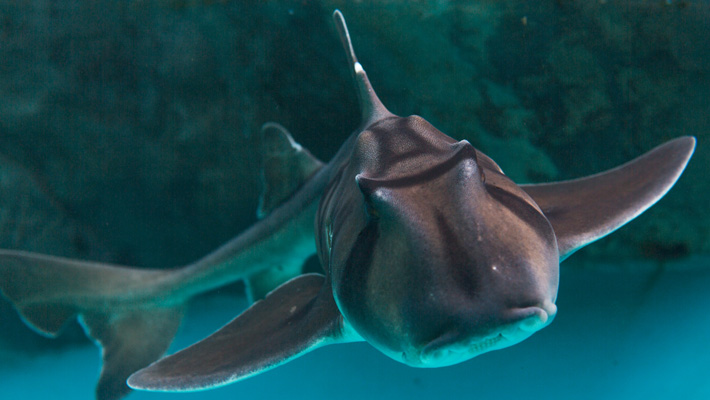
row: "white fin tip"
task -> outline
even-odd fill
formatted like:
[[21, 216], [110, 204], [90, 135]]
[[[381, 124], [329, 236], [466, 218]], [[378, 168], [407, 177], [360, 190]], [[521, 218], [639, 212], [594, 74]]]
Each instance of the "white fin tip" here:
[[363, 73], [364, 71], [363, 67], [362, 66], [359, 62], [355, 62], [353, 67], [354, 69], [355, 74], [357, 74], [358, 75]]

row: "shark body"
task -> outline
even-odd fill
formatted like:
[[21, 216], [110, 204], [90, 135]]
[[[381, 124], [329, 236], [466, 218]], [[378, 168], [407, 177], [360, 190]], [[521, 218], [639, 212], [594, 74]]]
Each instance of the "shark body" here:
[[[96, 392], [98, 400], [118, 399], [135, 389], [170, 391], [199, 390], [223, 385], [266, 371], [323, 345], [364, 340], [395, 360], [417, 367], [437, 367], [459, 363], [482, 353], [516, 344], [553, 321], [561, 261], [580, 248], [612, 232], [658, 201], [677, 181], [695, 149], [694, 137], [674, 139], [615, 169], [577, 180], [520, 186], [509, 179], [494, 161], [465, 141], [455, 141], [418, 116], [398, 117], [381, 104], [354, 52], [343, 16], [336, 10], [334, 17], [353, 73], [362, 111], [362, 122], [328, 164], [322, 163], [301, 147], [281, 125], [270, 123], [262, 128], [265, 190], [258, 211], [264, 218], [231, 241], [192, 264], [168, 270], [150, 270], [67, 259], [12, 250], [0, 250], [0, 289], [30, 327], [46, 335], [57, 335], [68, 321], [77, 316], [88, 334], [102, 349], [103, 365]], [[195, 295], [241, 279], [245, 280], [253, 305], [208, 338], [160, 360], [180, 325], [185, 303]], [[323, 274], [301, 274], [301, 264], [316, 251], [323, 267]]]

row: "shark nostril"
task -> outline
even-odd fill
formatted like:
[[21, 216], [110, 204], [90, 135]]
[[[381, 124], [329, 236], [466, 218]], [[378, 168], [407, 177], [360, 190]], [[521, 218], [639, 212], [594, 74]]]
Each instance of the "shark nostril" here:
[[537, 308], [532, 315], [520, 321], [517, 325], [522, 331], [528, 332], [532, 333], [542, 328], [546, 323], [548, 319], [547, 313], [541, 309]]
[[518, 336], [520, 334], [529, 335], [539, 330], [548, 324], [556, 314], [556, 307], [552, 302], [546, 301], [541, 307], [535, 306], [513, 310], [513, 317], [514, 321], [508, 330], [508, 332], [517, 332]]

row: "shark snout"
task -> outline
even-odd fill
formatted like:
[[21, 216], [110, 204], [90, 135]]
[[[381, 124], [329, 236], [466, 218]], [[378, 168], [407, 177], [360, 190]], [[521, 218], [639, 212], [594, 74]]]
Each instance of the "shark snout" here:
[[422, 348], [419, 357], [420, 367], [438, 367], [456, 364], [467, 360], [489, 351], [500, 349], [511, 346], [522, 341], [551, 322], [556, 313], [556, 306], [551, 302], [546, 302], [542, 307], [534, 306], [510, 310], [506, 318], [506, 322], [484, 334], [473, 334], [457, 331], [448, 332], [434, 339]]

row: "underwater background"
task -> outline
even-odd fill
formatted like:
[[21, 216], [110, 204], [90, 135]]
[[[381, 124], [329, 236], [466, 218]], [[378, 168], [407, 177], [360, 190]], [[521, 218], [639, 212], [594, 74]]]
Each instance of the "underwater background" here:
[[[397, 115], [419, 114], [455, 139], [466, 139], [493, 158], [518, 184], [572, 178], [614, 167], [676, 136], [697, 136], [697, 152], [676, 186], [654, 207], [612, 235], [574, 254], [562, 264], [556, 321], [521, 344], [445, 369], [415, 369], [396, 363], [364, 343], [325, 347], [272, 371], [222, 389], [188, 394], [133, 393], [129, 399], [316, 398], [430, 398], [663, 399], [710, 399], [710, 183], [707, 172], [710, 161], [710, 1], [575, 0], [383, 1], [0, 0], [0, 247], [152, 268], [166, 268], [195, 260], [250, 226], [256, 219], [259, 185], [259, 161], [254, 150], [260, 125], [268, 121], [279, 121], [315, 156], [327, 161], [359, 123], [356, 93], [330, 16], [336, 7], [344, 11], [359, 58], [384, 104]], [[24, 326], [6, 300], [0, 300], [0, 399], [92, 399], [100, 361], [99, 352], [75, 323], [58, 339], [45, 339]], [[234, 317], [247, 305], [239, 284], [194, 299], [171, 352], [202, 338]]]

